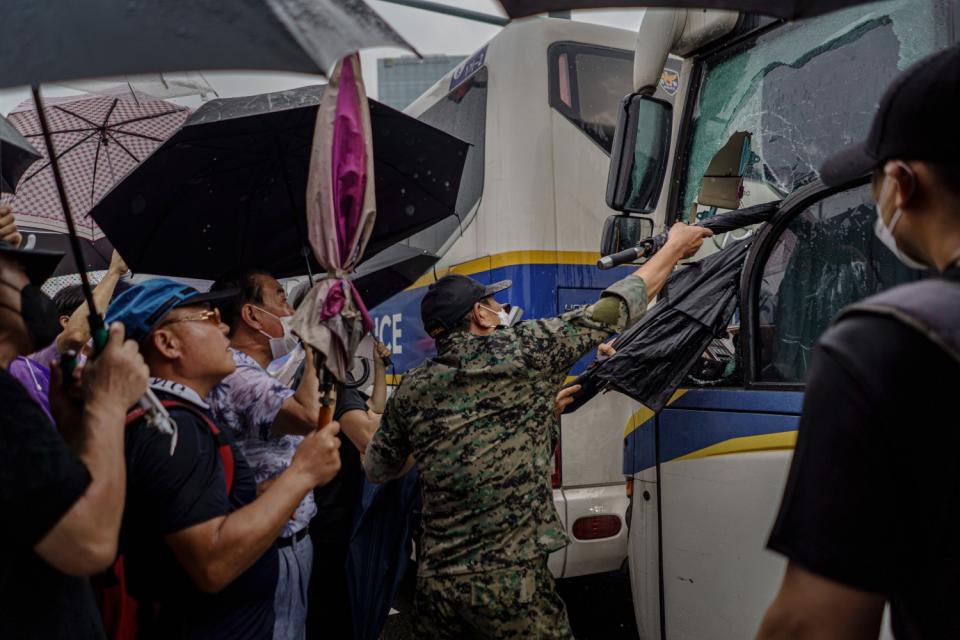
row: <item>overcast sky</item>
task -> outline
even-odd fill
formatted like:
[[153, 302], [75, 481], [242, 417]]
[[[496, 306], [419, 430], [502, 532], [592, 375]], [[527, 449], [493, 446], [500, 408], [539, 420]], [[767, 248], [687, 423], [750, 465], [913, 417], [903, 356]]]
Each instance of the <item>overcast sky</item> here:
[[[368, 0], [370, 5], [377, 11], [422, 54], [468, 54], [478, 49], [499, 31], [500, 27], [405, 7], [378, 0]], [[322, 82], [319, 77], [299, 74], [274, 74], [206, 73], [206, 77], [221, 97], [249, 95], [297, 87]], [[573, 19], [615, 26], [636, 31], [642, 16], [642, 10], [627, 11], [582, 11], [573, 13]], [[406, 51], [394, 49], [374, 49], [361, 52], [368, 95], [377, 97], [376, 59], [383, 57], [409, 55]], [[443, 0], [445, 4], [492, 14], [503, 15], [496, 0]], [[29, 97], [26, 89], [0, 91], [0, 114], [6, 114], [19, 103]], [[69, 95], [72, 91], [54, 87], [47, 87], [44, 95]], [[199, 105], [199, 98], [176, 100], [193, 107]]]

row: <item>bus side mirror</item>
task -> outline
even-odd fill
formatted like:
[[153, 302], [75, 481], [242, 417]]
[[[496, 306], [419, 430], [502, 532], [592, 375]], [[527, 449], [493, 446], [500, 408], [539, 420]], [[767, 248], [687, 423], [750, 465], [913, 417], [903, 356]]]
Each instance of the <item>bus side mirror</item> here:
[[611, 156], [606, 197], [607, 205], [612, 209], [625, 212], [649, 213], [655, 210], [664, 179], [669, 155], [672, 121], [672, 106], [667, 102], [639, 93], [632, 93], [622, 100]]
[[608, 256], [634, 246], [653, 235], [654, 223], [649, 217], [634, 217], [626, 215], [611, 215], [605, 220], [601, 242], [601, 256]]

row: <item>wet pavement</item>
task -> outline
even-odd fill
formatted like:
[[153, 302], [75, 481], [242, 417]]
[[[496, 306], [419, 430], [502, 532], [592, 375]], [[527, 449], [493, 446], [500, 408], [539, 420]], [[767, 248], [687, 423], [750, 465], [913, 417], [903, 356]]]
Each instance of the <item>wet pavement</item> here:
[[[558, 590], [567, 605], [568, 613], [575, 636], [578, 640], [637, 640], [637, 633], [632, 606], [629, 578], [625, 572], [613, 572], [558, 581]], [[389, 617], [382, 640], [419, 640], [413, 631], [411, 625], [412, 599], [414, 583], [409, 575], [401, 590], [395, 608], [397, 612]]]

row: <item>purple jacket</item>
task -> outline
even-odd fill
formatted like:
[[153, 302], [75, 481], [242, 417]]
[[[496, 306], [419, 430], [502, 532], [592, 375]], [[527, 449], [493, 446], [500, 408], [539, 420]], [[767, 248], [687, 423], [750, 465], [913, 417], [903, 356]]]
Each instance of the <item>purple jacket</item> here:
[[19, 356], [12, 361], [8, 367], [8, 373], [19, 381], [27, 391], [30, 396], [42, 409], [54, 425], [55, 423], [51, 413], [48, 399], [50, 380], [50, 372], [48, 368], [27, 357]]

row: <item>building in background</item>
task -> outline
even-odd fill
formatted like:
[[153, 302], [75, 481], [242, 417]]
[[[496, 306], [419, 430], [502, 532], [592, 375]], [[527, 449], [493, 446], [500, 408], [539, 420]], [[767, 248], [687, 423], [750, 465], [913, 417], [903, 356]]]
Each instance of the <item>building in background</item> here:
[[420, 59], [414, 56], [393, 57], [379, 59], [377, 68], [378, 100], [381, 102], [397, 109], [403, 109], [421, 95], [446, 73], [464, 60], [467, 56], [431, 55]]

